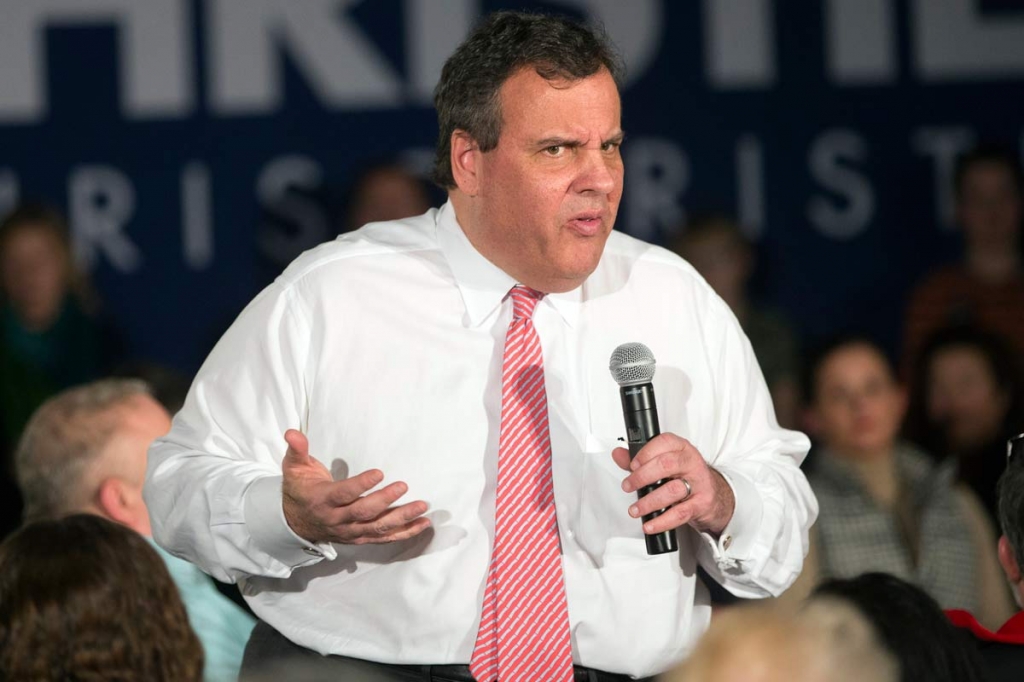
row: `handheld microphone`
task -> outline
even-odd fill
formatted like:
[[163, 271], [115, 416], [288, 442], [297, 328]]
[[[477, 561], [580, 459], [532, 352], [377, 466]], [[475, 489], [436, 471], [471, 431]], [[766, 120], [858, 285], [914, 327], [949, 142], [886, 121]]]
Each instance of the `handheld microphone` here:
[[[642, 343], [633, 342], [620, 345], [614, 350], [609, 363], [609, 369], [614, 379], [619, 386], [627, 434], [629, 454], [632, 460], [644, 445], [660, 433], [654, 390], [651, 381], [655, 373], [656, 363], [652, 352]], [[644, 535], [648, 555], [678, 551], [677, 539], [673, 530]], [[666, 480], [661, 480], [642, 488], [638, 491], [638, 500], [664, 484]], [[662, 509], [643, 516], [643, 521], [647, 522], [661, 515], [666, 510]]]

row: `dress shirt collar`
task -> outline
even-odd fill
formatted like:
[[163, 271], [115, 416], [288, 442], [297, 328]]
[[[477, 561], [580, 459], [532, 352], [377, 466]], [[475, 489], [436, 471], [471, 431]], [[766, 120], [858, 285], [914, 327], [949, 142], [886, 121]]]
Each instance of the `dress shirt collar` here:
[[[517, 284], [516, 280], [488, 260], [472, 245], [459, 224], [453, 206], [449, 200], [437, 213], [437, 238], [439, 246], [450, 267], [466, 308], [464, 323], [466, 327], [475, 327], [481, 324], [502, 304], [511, 288]], [[552, 306], [567, 325], [571, 327], [576, 323], [582, 299], [582, 286], [571, 291], [546, 295], [541, 303]]]

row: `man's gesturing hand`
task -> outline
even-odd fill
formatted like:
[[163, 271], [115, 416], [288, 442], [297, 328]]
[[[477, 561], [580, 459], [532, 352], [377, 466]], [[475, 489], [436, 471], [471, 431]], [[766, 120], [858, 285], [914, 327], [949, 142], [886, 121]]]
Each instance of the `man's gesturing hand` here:
[[694, 446], [684, 439], [671, 433], [664, 433], [649, 441], [631, 462], [627, 448], [616, 448], [612, 454], [617, 466], [632, 473], [623, 481], [623, 491], [632, 492], [661, 480], [667, 482], [638, 501], [628, 509], [631, 516], [638, 518], [660, 509], [667, 509], [662, 515], [644, 524], [645, 534], [656, 534], [688, 523], [698, 530], [718, 535], [725, 529], [731, 519], [735, 506], [735, 499], [731, 487], [721, 474], [709, 466]]
[[364, 494], [384, 479], [380, 470], [370, 470], [340, 481], [335, 481], [325, 466], [309, 455], [307, 437], [297, 430], [288, 430], [284, 436], [289, 448], [282, 462], [283, 482], [282, 486], [284, 515], [289, 527], [299, 536], [311, 542], [332, 542], [353, 544], [384, 543], [407, 539], [416, 535], [430, 526], [430, 520], [422, 515], [428, 510], [425, 502], [417, 501], [394, 507], [390, 506], [408, 491], [404, 482], [396, 482], [370, 494]]

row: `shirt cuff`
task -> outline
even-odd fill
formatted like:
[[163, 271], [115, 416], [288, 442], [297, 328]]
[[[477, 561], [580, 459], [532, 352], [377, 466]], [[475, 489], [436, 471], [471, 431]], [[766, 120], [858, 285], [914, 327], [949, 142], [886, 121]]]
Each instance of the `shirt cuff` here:
[[244, 516], [246, 527], [257, 547], [282, 563], [292, 568], [314, 564], [324, 559], [333, 560], [337, 555], [335, 548], [329, 543], [311, 543], [298, 536], [288, 525], [284, 515], [282, 501], [282, 488], [283, 476], [270, 476], [257, 479], [250, 484], [244, 494]]
[[734, 471], [728, 471], [716, 468], [733, 490], [734, 502], [734, 509], [732, 517], [726, 527], [717, 539], [711, 534], [704, 532], [700, 533], [709, 546], [716, 564], [723, 570], [739, 568], [739, 564], [749, 559], [762, 521], [763, 505], [760, 495], [755, 485], [745, 476]]

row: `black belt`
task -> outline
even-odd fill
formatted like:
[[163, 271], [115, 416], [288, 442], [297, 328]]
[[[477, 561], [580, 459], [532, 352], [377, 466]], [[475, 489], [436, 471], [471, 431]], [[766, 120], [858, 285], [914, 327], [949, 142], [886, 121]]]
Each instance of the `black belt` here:
[[[476, 682], [467, 665], [399, 665], [393, 664], [386, 667], [418, 672], [423, 675], [424, 680], [433, 680], [439, 682]], [[653, 678], [643, 678], [635, 680], [627, 675], [606, 672], [574, 665], [574, 682], [653, 682]]]

